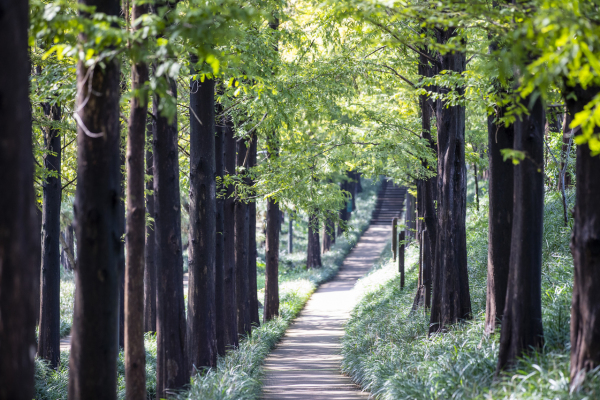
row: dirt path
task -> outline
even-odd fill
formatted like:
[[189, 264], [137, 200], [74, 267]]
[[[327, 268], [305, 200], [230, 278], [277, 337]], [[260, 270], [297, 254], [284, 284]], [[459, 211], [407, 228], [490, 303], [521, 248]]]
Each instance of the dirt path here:
[[357, 301], [356, 294], [352, 290], [357, 280], [367, 272], [380, 255], [390, 234], [390, 226], [380, 225], [371, 225], [345, 260], [338, 274], [332, 281], [322, 285], [312, 296], [299, 316], [288, 329], [283, 339], [267, 358], [264, 367], [263, 399], [325, 399], [329, 400], [364, 399], [368, 397], [347, 377], [340, 373], [341, 354], [341, 338], [344, 332], [344, 325]]

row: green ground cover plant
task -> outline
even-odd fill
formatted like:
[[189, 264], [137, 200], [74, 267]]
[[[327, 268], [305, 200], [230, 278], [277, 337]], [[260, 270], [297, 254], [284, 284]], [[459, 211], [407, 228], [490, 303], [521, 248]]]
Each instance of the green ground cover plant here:
[[600, 397], [600, 378], [597, 370], [593, 370], [580, 391], [571, 394], [569, 388], [569, 322], [572, 287], [572, 259], [569, 248], [571, 227], [563, 226], [561, 197], [557, 192], [546, 193], [543, 251], [543, 283], [542, 292], [545, 344], [542, 350], [520, 361], [518, 367], [495, 379], [494, 374], [497, 362], [499, 333], [488, 337], [484, 334], [487, 251], [487, 198], [482, 198], [479, 213], [471, 206], [468, 211], [467, 229], [469, 277], [474, 319], [456, 326], [448, 332], [427, 337], [429, 318], [422, 309], [411, 313], [417, 283], [416, 246], [407, 251], [407, 279], [405, 289], [401, 291], [395, 265], [389, 262], [359, 282], [355, 290], [363, 290], [363, 296], [347, 325], [343, 345], [343, 371], [378, 399], [592, 399]]
[[[218, 368], [201, 371], [191, 382], [186, 391], [174, 395], [178, 400], [189, 399], [241, 400], [259, 398], [261, 387], [261, 365], [267, 355], [282, 336], [290, 323], [301, 310], [306, 302], [319, 285], [331, 279], [336, 273], [346, 256], [368, 226], [376, 202], [379, 183], [364, 179], [363, 184], [363, 192], [358, 195], [356, 201], [357, 207], [349, 223], [351, 230], [344, 236], [337, 238], [335, 244], [329, 252], [323, 255], [323, 267], [319, 269], [306, 269], [306, 240], [297, 242], [296, 252], [287, 255], [284, 244], [282, 248], [279, 273], [280, 289], [280, 317], [260, 326], [241, 342], [239, 347], [218, 360]], [[64, 350], [61, 354], [61, 364], [56, 372], [48, 368], [44, 361], [36, 359], [36, 400], [58, 400], [67, 398], [69, 352]], [[146, 360], [146, 387], [148, 398], [155, 398], [156, 376], [156, 337], [152, 334], [145, 335]], [[66, 274], [61, 281], [61, 328], [63, 323], [71, 330], [74, 283], [71, 274]], [[118, 399], [125, 399], [124, 362], [124, 355], [122, 349], [119, 354], [118, 367]], [[259, 300], [264, 299], [264, 251], [258, 251], [258, 281]], [[308, 228], [307, 218], [299, 218], [295, 224], [296, 234], [299, 239], [307, 234]], [[287, 233], [287, 227], [282, 232], [282, 239]]]

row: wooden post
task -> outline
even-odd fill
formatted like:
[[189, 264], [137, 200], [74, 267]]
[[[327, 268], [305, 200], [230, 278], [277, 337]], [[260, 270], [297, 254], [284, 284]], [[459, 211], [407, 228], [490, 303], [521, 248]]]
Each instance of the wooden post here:
[[399, 233], [398, 262], [399, 272], [401, 276], [401, 280], [400, 284], [402, 290], [405, 285], [405, 246], [404, 242], [406, 237], [406, 233], [407, 232], [403, 231]]
[[397, 247], [397, 234], [398, 236], [397, 232], [398, 218], [394, 217], [392, 221], [392, 247], [393, 259], [394, 263], [396, 261]]

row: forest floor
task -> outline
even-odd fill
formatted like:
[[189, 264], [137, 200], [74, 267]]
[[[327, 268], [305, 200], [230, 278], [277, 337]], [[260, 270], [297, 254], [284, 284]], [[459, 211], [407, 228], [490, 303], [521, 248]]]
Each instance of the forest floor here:
[[345, 260], [336, 277], [331, 281], [322, 285], [312, 296], [299, 316], [290, 326], [282, 340], [268, 357], [264, 365], [263, 392], [263, 399], [356, 399], [365, 397], [358, 387], [348, 377], [341, 374], [341, 338], [344, 332], [344, 325], [357, 301], [356, 293], [352, 290], [358, 279], [368, 272], [379, 257], [389, 239], [390, 226], [372, 225], [362, 236], [359, 241]]

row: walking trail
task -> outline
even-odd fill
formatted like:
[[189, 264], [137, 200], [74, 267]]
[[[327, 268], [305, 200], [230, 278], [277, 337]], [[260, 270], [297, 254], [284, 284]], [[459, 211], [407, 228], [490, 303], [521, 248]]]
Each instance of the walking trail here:
[[345, 260], [336, 277], [331, 281], [322, 285], [312, 296], [299, 316], [290, 326], [282, 340], [267, 358], [264, 367], [263, 399], [311, 399], [344, 400], [368, 398], [368, 394], [362, 392], [348, 377], [341, 374], [341, 339], [344, 333], [344, 325], [357, 301], [357, 293], [352, 290], [357, 280], [368, 272], [383, 250], [391, 232], [389, 225], [376, 225], [372, 224], [364, 234]]

